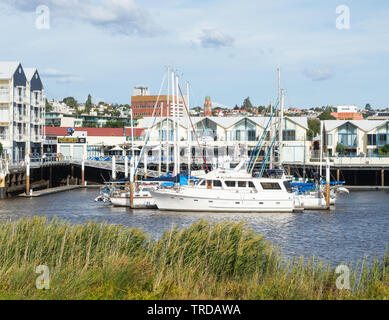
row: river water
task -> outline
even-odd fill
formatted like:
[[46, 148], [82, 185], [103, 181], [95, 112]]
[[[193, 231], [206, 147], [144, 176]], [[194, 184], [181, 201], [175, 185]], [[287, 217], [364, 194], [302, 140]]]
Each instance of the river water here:
[[200, 219], [207, 219], [217, 223], [224, 220], [237, 221], [245, 221], [255, 231], [264, 235], [266, 239], [278, 244], [285, 256], [297, 257], [303, 255], [306, 259], [314, 256], [327, 262], [334, 266], [343, 263], [356, 262], [365, 258], [371, 258], [375, 255], [381, 259], [389, 243], [389, 194], [383, 191], [357, 192], [352, 192], [348, 195], [341, 195], [334, 210], [328, 211], [305, 211], [301, 213], [282, 213], [274, 214], [262, 213], [239, 214], [223, 213], [195, 213], [161, 212], [157, 210], [132, 210], [128, 208], [117, 208], [94, 202], [99, 189], [83, 189], [34, 198], [16, 198], [5, 200], [0, 200], [0, 220], [16, 220], [21, 217], [30, 217], [36, 215], [51, 218], [55, 216], [73, 223], [81, 223], [91, 220], [140, 228], [154, 237], [158, 237], [166, 230], [175, 225], [186, 227]]

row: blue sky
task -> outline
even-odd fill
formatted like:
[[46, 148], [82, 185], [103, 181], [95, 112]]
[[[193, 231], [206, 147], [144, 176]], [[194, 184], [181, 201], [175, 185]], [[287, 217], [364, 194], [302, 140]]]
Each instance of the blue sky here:
[[[6, 61], [21, 61], [25, 67], [37, 67], [41, 74], [48, 98], [58, 99], [71, 95], [84, 102], [89, 92], [95, 101], [101, 100], [128, 104], [134, 85], [148, 85], [153, 93], [158, 92], [166, 65], [172, 65], [181, 75], [182, 83], [190, 81], [192, 89], [192, 106], [203, 104], [205, 96], [210, 95], [213, 101], [228, 106], [240, 104], [247, 95], [256, 106], [275, 101], [277, 93], [277, 66], [282, 69], [282, 86], [285, 90], [287, 107], [307, 108], [325, 105], [355, 104], [362, 107], [367, 103], [379, 108], [388, 107], [389, 61], [389, 2], [385, 0], [328, 0], [324, 1], [306, 0], [275, 0], [271, 1], [253, 0], [199, 0], [193, 1], [173, 0], [2, 0], [0, 4], [0, 28], [3, 32], [0, 59]], [[346, 4], [350, 10], [350, 30], [336, 29], [336, 7]], [[36, 8], [45, 4], [50, 10], [50, 30], [40, 30], [35, 27], [37, 17]]]

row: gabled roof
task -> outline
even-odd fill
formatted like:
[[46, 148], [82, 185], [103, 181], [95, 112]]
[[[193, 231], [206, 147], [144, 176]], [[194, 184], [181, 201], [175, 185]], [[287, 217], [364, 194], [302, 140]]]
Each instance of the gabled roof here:
[[[269, 117], [257, 117], [237, 116], [232, 117], [191, 117], [192, 123], [195, 125], [200, 122], [207, 118], [225, 129], [227, 129], [233, 126], [242, 120], [247, 119], [264, 128], [265, 128], [269, 120]], [[305, 117], [284, 117], [289, 120], [306, 129], [308, 129], [307, 118]], [[146, 117], [142, 119], [142, 124], [143, 128], [149, 128], [152, 124], [157, 125], [161, 121], [159, 117], [155, 119], [155, 122], [153, 117]], [[187, 129], [190, 123], [187, 117], [180, 117], [180, 125]], [[163, 118], [162, 121], [166, 121], [166, 118]], [[168, 119], [172, 121], [171, 117]]]
[[324, 123], [324, 127], [327, 131], [331, 131], [347, 123], [349, 123], [361, 129], [362, 130], [367, 132], [372, 130], [383, 125], [388, 121], [386, 120], [325, 120]]
[[0, 60], [0, 80], [8, 80], [12, 78], [20, 64], [20, 62], [1, 62]]

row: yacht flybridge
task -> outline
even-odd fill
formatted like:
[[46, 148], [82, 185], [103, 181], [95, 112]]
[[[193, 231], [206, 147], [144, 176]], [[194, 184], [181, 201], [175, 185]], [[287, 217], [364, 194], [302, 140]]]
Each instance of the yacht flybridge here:
[[151, 190], [150, 192], [159, 210], [186, 211], [207, 211], [236, 212], [294, 212], [294, 194], [291, 189], [289, 183], [284, 177], [276, 178], [257, 178], [243, 171], [237, 171], [225, 170], [220, 168], [210, 172], [201, 178], [199, 182], [192, 186], [185, 186], [169, 189], [161, 189]]

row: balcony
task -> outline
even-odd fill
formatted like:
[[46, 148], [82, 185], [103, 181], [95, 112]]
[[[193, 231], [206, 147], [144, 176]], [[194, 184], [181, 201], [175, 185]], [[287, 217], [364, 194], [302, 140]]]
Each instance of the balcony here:
[[18, 112], [14, 112], [14, 121], [19, 122], [25, 122], [26, 120], [26, 114], [25, 114]]
[[0, 103], [9, 103], [10, 101], [10, 95], [8, 94], [1, 94], [0, 97]]
[[28, 100], [27, 97], [21, 96], [23, 95], [16, 94], [14, 97], [14, 102], [18, 103], [19, 104], [23, 104], [27, 103]]
[[342, 133], [338, 134], [338, 142], [341, 144], [346, 147], [356, 147], [358, 146], [357, 141], [357, 135], [355, 134], [340, 134]]
[[41, 123], [41, 119], [38, 117], [33, 115], [31, 118], [31, 123], [35, 125], [39, 125]]
[[26, 141], [26, 136], [25, 134], [17, 133], [16, 133], [14, 137], [15, 141], [19, 142], [23, 142]]
[[38, 143], [42, 142], [42, 137], [43, 136], [34, 134], [32, 135], [31, 136], [31, 142]]

